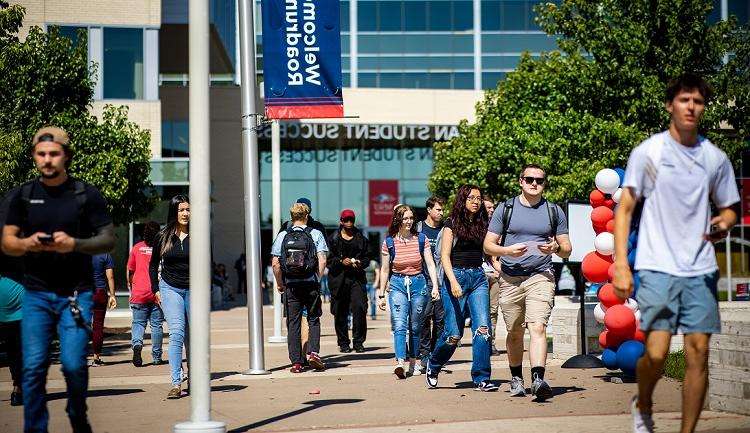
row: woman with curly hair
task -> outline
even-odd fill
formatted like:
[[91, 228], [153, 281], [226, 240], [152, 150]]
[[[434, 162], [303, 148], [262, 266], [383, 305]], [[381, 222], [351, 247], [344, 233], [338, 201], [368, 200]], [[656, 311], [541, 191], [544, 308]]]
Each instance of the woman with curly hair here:
[[486, 277], [482, 265], [485, 258], [483, 251], [483, 241], [488, 227], [488, 213], [482, 202], [482, 193], [479, 187], [474, 185], [462, 185], [457, 192], [449, 219], [445, 223], [439, 243], [440, 259], [445, 273], [440, 292], [445, 312], [444, 330], [431, 355], [426, 370], [426, 380], [429, 386], [433, 388], [438, 386], [438, 374], [454, 353], [463, 334], [465, 318], [463, 313], [467, 308], [471, 318], [472, 336], [472, 379], [478, 391], [497, 391], [497, 386], [490, 381], [490, 347], [491, 343], [489, 311], [489, 295]]

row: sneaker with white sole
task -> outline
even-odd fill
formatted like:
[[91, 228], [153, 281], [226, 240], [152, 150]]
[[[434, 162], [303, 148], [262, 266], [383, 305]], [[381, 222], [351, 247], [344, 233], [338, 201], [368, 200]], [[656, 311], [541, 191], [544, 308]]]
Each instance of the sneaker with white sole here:
[[523, 378], [519, 377], [513, 376], [511, 380], [510, 387], [510, 391], [511, 396], [516, 397], [526, 397], [526, 392], [524, 383]]
[[406, 378], [404, 366], [404, 361], [403, 359], [399, 359], [398, 358], [396, 367], [394, 369], [394, 374], [400, 379], [404, 379]]
[[409, 364], [409, 368], [407, 374], [407, 376], [416, 376], [421, 375], [421, 370], [419, 365], [417, 365], [416, 359], [410, 359]]
[[438, 376], [439, 372], [436, 372], [432, 370], [430, 365], [428, 361], [425, 371], [425, 378], [427, 383], [430, 388], [436, 388], [438, 384]]
[[542, 401], [549, 399], [553, 397], [553, 393], [549, 385], [543, 379], [537, 378], [532, 382], [531, 389], [531, 393], [537, 400]]
[[499, 388], [494, 384], [488, 380], [485, 380], [480, 382], [480, 383], [476, 385], [475, 391], [489, 392], [493, 392], [498, 390]]
[[633, 423], [633, 433], [654, 433], [654, 423], [651, 414], [643, 414], [640, 410], [637, 405], [638, 401], [638, 396], [634, 395], [631, 401], [631, 412]]

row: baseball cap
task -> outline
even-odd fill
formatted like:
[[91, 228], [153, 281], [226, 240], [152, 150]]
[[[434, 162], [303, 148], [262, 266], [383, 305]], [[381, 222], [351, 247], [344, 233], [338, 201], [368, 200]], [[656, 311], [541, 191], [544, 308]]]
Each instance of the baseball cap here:
[[305, 197], [301, 197], [296, 200], [296, 203], [301, 203], [307, 205], [310, 210], [312, 210], [312, 205], [310, 199], [309, 199]]
[[351, 218], [355, 219], [355, 214], [353, 210], [349, 209], [345, 209], [341, 212], [340, 217], [340, 219]]
[[[68, 135], [66, 131], [61, 128], [53, 126], [47, 126], [38, 130], [35, 134], [32, 141], [32, 146], [44, 141], [51, 141], [57, 143], [63, 146], [70, 146], [70, 140]], [[43, 140], [41, 139], [44, 137], [48, 135], [53, 138], [50, 140], [47, 139]]]

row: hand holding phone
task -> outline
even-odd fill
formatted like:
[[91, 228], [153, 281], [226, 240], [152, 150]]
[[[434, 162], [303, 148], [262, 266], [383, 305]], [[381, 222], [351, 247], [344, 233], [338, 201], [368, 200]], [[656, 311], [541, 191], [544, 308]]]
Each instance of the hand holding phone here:
[[36, 237], [39, 241], [39, 242], [45, 245], [49, 245], [53, 243], [54, 243], [54, 237], [50, 234], [41, 234]]
[[714, 242], [718, 241], [726, 237], [728, 233], [728, 231], [724, 229], [719, 228], [718, 226], [712, 225], [710, 231], [704, 235], [705, 239], [709, 241]]

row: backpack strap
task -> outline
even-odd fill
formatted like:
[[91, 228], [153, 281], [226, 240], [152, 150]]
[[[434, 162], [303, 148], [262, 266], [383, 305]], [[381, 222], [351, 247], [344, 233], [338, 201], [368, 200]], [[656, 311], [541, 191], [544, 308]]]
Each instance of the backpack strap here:
[[551, 235], [554, 239], [556, 237], [557, 227], [559, 220], [558, 207], [554, 202], [546, 201], [546, 204], [550, 223], [551, 229]]
[[511, 219], [515, 202], [515, 197], [511, 198], [513, 199], [508, 199], [504, 204], [502, 217], [503, 227], [501, 238], [500, 246], [505, 246], [506, 237], [508, 232], [509, 226]]
[[389, 259], [389, 264], [392, 269], [393, 262], [395, 258], [395, 246], [394, 242], [393, 237], [389, 236], [385, 238], [385, 240], [386, 246], [388, 250], [390, 258]]
[[417, 224], [416, 229], [418, 233], [422, 233], [423, 229], [423, 221], [418, 221]]
[[426, 242], [426, 236], [423, 232], [418, 232], [418, 246], [422, 262], [424, 265], [424, 249]]

